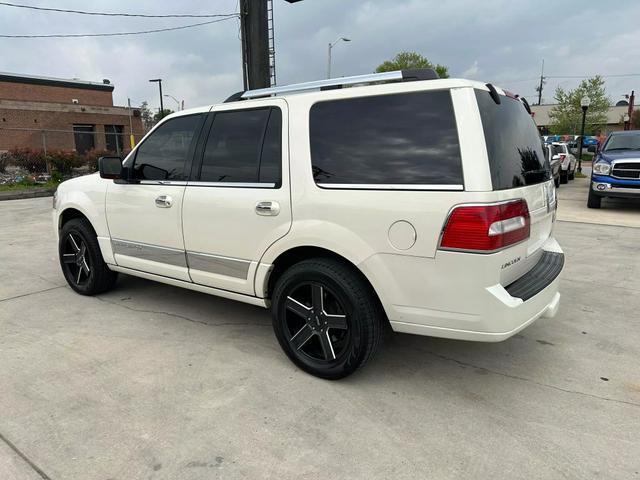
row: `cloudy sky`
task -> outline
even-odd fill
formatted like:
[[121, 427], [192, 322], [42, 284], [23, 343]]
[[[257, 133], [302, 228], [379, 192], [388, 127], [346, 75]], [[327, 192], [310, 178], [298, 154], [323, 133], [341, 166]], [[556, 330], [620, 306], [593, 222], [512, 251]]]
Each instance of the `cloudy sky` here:
[[[337, 45], [333, 52], [333, 72], [335, 76], [362, 74], [373, 71], [378, 64], [403, 50], [417, 51], [431, 60], [448, 66], [452, 76], [473, 78], [494, 83], [533, 100], [543, 58], [548, 77], [613, 75], [606, 79], [607, 92], [614, 102], [632, 89], [640, 91], [640, 37], [640, 3], [636, 0], [598, 2], [590, 0], [446, 0], [307, 0], [294, 4], [274, 0], [278, 83], [283, 84], [322, 78], [326, 75], [327, 43], [343, 35], [353, 41]], [[146, 80], [161, 76], [165, 92], [185, 101], [187, 107], [218, 102], [242, 87], [238, 21], [233, 20], [181, 31], [124, 37], [59, 39], [0, 39], [0, 71], [98, 81], [107, 77], [117, 86], [114, 93], [116, 104], [126, 104], [128, 96], [136, 106], [146, 99], [155, 108], [158, 104], [157, 87]], [[34, 11], [0, 5], [0, 34], [92, 33], [137, 31], [196, 23], [198, 19], [151, 19], [98, 17]], [[48, 0], [14, 0], [14, 3], [71, 9], [157, 14], [176, 13], [232, 13], [237, 11], [237, 0], [128, 1], [122, 0]], [[573, 78], [548, 78], [543, 95], [543, 102], [551, 102], [556, 85], [573, 88], [580, 80]], [[167, 98], [165, 105], [175, 109], [175, 103]]]

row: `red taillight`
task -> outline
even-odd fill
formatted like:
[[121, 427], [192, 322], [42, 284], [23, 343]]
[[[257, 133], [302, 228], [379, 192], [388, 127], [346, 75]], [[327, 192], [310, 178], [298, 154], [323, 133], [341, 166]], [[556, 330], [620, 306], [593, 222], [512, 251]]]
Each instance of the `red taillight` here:
[[564, 161], [565, 157], [566, 159], [566, 154], [559, 154], [560, 161]]
[[492, 252], [517, 243], [528, 238], [530, 234], [530, 217], [528, 207], [524, 199], [499, 204], [458, 206], [451, 213], [445, 225], [440, 244], [440, 249], [447, 249], [482, 252]]

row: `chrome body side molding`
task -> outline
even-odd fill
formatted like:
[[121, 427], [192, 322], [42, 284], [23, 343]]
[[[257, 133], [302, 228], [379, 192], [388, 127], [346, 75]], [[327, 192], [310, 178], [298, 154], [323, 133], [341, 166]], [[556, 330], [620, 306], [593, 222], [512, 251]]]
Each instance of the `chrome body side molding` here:
[[246, 260], [201, 253], [187, 251], [187, 260], [190, 269], [242, 279], [246, 279], [250, 268], [251, 262]]
[[124, 255], [150, 261], [172, 265], [187, 268], [187, 264], [184, 250], [162, 247], [117, 239], [112, 239], [111, 243], [114, 254]]

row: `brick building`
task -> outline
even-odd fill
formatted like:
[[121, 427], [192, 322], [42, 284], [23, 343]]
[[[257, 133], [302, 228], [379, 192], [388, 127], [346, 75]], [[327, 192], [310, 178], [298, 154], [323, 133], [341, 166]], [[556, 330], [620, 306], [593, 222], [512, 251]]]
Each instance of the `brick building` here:
[[100, 83], [4, 73], [0, 73], [0, 152], [17, 147], [27, 147], [35, 149], [49, 149], [74, 150], [81, 154], [93, 149], [111, 151], [121, 153], [130, 150], [129, 136], [132, 132], [138, 141], [144, 133], [139, 111], [113, 105], [113, 85], [106, 80]]

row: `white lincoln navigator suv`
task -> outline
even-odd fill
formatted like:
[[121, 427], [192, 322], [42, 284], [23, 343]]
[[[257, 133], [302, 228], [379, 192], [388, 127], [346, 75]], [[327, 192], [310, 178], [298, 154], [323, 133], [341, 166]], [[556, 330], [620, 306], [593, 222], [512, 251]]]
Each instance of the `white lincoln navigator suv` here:
[[224, 103], [180, 112], [164, 118], [123, 161], [114, 157], [100, 158], [100, 173], [63, 182], [54, 198], [54, 223], [59, 242], [60, 265], [71, 288], [83, 295], [99, 294], [113, 287], [119, 272], [270, 308], [276, 337], [288, 357], [301, 369], [323, 378], [338, 379], [353, 372], [373, 355], [387, 321], [396, 332], [487, 342], [503, 341], [539, 318], [555, 316], [559, 303], [558, 282], [565, 258], [553, 235], [557, 199], [549, 168], [527, 102], [490, 84], [458, 79], [440, 79], [430, 70], [415, 70], [345, 78], [241, 92]]

